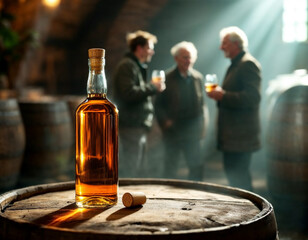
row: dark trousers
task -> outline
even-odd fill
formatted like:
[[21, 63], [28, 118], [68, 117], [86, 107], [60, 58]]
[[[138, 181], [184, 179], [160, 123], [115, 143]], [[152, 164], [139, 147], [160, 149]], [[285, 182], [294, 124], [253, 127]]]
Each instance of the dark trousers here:
[[252, 180], [250, 172], [250, 166], [252, 153], [250, 152], [223, 152], [223, 157], [224, 169], [230, 186], [235, 187], [241, 188], [246, 190], [251, 191], [253, 190], [252, 185]]
[[127, 178], [128, 177], [132, 178], [141, 177], [147, 177], [146, 149], [147, 139], [147, 129], [141, 127], [139, 128], [121, 127], [119, 129], [119, 177], [123, 178], [123, 177]]
[[188, 178], [191, 180], [195, 180], [202, 181], [203, 177], [202, 146], [202, 140], [196, 139], [176, 139], [172, 137], [166, 136], [164, 138], [165, 147], [164, 178], [177, 178], [177, 173], [179, 160], [182, 152], [183, 153], [187, 166], [189, 170], [189, 174]]

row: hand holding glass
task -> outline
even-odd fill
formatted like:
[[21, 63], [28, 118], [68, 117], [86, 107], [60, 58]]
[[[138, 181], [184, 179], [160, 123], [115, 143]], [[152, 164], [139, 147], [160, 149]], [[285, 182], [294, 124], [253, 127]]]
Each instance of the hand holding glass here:
[[216, 75], [217, 74], [207, 74], [205, 77], [205, 90], [206, 92], [210, 92], [214, 90], [218, 85], [218, 79]]
[[152, 82], [155, 83], [165, 82], [165, 72], [162, 70], [153, 70], [152, 75]]

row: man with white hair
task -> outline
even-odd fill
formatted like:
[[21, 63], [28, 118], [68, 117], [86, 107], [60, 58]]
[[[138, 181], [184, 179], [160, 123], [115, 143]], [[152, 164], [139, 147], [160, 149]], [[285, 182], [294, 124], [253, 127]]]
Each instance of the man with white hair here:
[[260, 148], [260, 130], [259, 107], [261, 96], [260, 92], [261, 76], [261, 67], [258, 61], [252, 55], [248, 53], [248, 42], [246, 34], [240, 29], [232, 26], [222, 29], [220, 33], [221, 43], [220, 49], [224, 52], [225, 57], [231, 59], [231, 64], [228, 69], [221, 87], [217, 87], [211, 92], [207, 93], [209, 97], [217, 101], [218, 111], [218, 149], [223, 151], [223, 158], [225, 173], [231, 186], [243, 188], [252, 191], [252, 181], [249, 167], [250, 165], [252, 153]]
[[203, 168], [202, 145], [205, 134], [205, 117], [206, 111], [204, 87], [202, 83], [203, 79], [203, 75], [192, 67], [197, 59], [197, 50], [193, 43], [184, 41], [177, 44], [171, 49], [171, 53], [177, 65], [166, 73], [166, 90], [158, 95], [156, 101], [156, 115], [160, 126], [162, 130], [165, 147], [164, 177], [169, 178], [177, 178], [177, 167], [180, 158], [180, 154], [183, 153], [189, 170], [189, 179], [196, 180], [202, 180], [203, 174]]

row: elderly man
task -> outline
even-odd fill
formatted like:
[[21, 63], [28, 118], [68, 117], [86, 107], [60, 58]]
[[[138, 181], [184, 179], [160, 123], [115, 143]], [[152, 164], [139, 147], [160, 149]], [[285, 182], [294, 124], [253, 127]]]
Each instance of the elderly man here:
[[159, 124], [162, 130], [165, 147], [164, 177], [171, 178], [177, 178], [177, 168], [181, 153], [183, 153], [189, 170], [189, 179], [196, 180], [202, 180], [203, 174], [203, 167], [202, 146], [205, 133], [205, 118], [206, 113], [205, 96], [203, 84], [203, 75], [196, 70], [192, 68], [197, 58], [197, 50], [193, 43], [184, 41], [177, 44], [171, 49], [171, 53], [174, 58], [176, 65], [166, 73], [166, 90], [157, 96], [156, 103], [156, 113]]
[[230, 185], [252, 191], [252, 181], [249, 168], [251, 160], [252, 153], [260, 148], [260, 134], [259, 107], [261, 96], [260, 92], [261, 76], [261, 68], [259, 63], [252, 55], [248, 53], [248, 41], [245, 33], [237, 27], [229, 27], [221, 30], [220, 34], [221, 42], [220, 48], [224, 53], [225, 57], [231, 59], [231, 64], [227, 71], [223, 82], [222, 87], [218, 87], [213, 91], [208, 93], [209, 97], [217, 101], [218, 111], [218, 147], [223, 153], [224, 168]]
[[145, 152], [147, 139], [147, 133], [151, 127], [153, 122], [153, 118], [154, 108], [152, 104], [152, 96], [164, 90], [165, 86], [163, 82], [149, 82], [147, 79], [147, 65], [154, 54], [154, 44], [158, 41], [155, 35], [140, 30], [127, 35], [127, 43], [130, 50], [119, 63], [115, 71], [113, 79], [114, 100], [118, 107], [119, 111], [119, 130], [120, 142], [119, 177], [135, 177], [146, 176]]

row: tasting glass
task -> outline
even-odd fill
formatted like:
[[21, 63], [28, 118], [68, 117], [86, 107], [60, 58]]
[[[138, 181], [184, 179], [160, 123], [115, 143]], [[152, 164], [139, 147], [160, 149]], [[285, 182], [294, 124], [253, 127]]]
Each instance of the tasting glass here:
[[218, 79], [216, 74], [206, 74], [205, 79], [205, 90], [206, 92], [210, 92], [214, 90], [218, 85]]
[[164, 82], [165, 80], [165, 72], [162, 70], [153, 70], [152, 75], [152, 82]]

